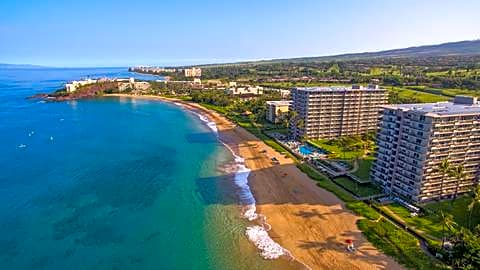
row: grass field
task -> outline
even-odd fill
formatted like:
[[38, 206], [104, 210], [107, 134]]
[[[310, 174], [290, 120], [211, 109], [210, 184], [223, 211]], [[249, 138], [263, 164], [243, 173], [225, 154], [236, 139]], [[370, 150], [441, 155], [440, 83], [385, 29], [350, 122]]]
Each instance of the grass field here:
[[439, 239], [442, 237], [442, 226], [440, 221], [440, 217], [435, 214], [432, 214], [423, 216], [411, 217], [410, 211], [401, 205], [397, 203], [393, 203], [385, 207], [398, 216], [406, 223], [410, 226], [415, 228], [423, 232], [428, 235], [432, 236]]
[[352, 174], [358, 177], [363, 180], [370, 180], [370, 170], [374, 160], [373, 158], [367, 158], [363, 159], [359, 159], [358, 162], [358, 166], [359, 164], [358, 170], [353, 173]]
[[423, 103], [430, 103], [442, 101], [447, 101], [452, 98], [450, 98], [445, 96], [429, 93], [428, 93], [407, 88], [399, 87], [387, 87], [388, 91], [397, 93], [400, 98], [406, 99], [408, 98], [415, 99]]
[[406, 88], [417, 91], [427, 93], [433, 94], [446, 97], [447, 98], [453, 98], [457, 95], [463, 95], [478, 96], [480, 93], [480, 91], [471, 90], [465, 89], [441, 89], [423, 86], [410, 86], [406, 87]]
[[[460, 226], [467, 227], [469, 223], [469, 216], [468, 205], [471, 201], [471, 195], [467, 195], [459, 198], [453, 201], [447, 201], [431, 203], [425, 205], [424, 208], [432, 212], [438, 213], [443, 210], [444, 212], [452, 215], [455, 222]], [[474, 210], [472, 217], [472, 227], [480, 223], [480, 206], [477, 206]]]
[[[430, 203], [423, 206], [426, 210], [425, 214], [421, 216], [413, 217], [410, 216], [410, 211], [404, 207], [396, 203], [386, 206], [384, 206], [401, 218], [409, 225], [435, 238], [440, 239], [442, 236], [442, 227], [440, 215], [441, 211], [447, 214], [451, 214], [457, 226], [465, 227], [469, 227], [469, 216], [468, 205], [471, 200], [471, 196], [463, 196], [454, 201], [447, 201]], [[474, 211], [472, 217], [472, 227], [480, 223], [480, 207], [477, 207]]]
[[356, 158], [362, 154], [360, 151], [351, 151], [345, 150], [338, 146], [339, 145], [329, 143], [329, 140], [309, 140], [308, 142], [312, 145], [318, 148], [320, 148], [326, 150], [331, 153], [331, 155], [341, 159], [352, 159]]
[[348, 190], [353, 193], [359, 197], [364, 197], [374, 195], [382, 193], [381, 192], [377, 187], [370, 183], [364, 184], [360, 184], [353, 180], [347, 177], [339, 177], [334, 179], [335, 182], [347, 190]]
[[393, 257], [398, 261], [409, 269], [422, 269], [427, 270], [448, 269], [430, 258], [421, 250], [418, 240], [413, 236], [397, 227], [383, 218], [377, 220], [362, 219], [357, 223], [359, 228], [371, 243], [386, 254]]

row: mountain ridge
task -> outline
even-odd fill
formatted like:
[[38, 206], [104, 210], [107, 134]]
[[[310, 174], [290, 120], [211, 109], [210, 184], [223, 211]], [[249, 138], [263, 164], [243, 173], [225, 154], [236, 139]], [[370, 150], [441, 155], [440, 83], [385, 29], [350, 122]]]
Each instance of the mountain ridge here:
[[426, 57], [462, 56], [476, 55], [480, 55], [480, 39], [470, 40], [443, 43], [439, 44], [414, 46], [405, 48], [369, 52], [353, 53], [349, 53], [325, 56], [313, 56], [289, 58], [282, 58], [266, 60], [247, 61], [221, 64], [197, 65], [206, 67], [213, 66], [231, 65], [252, 64], [284, 63], [307, 62], [320, 62], [339, 61], [360, 60], [380, 58], [403, 58]]

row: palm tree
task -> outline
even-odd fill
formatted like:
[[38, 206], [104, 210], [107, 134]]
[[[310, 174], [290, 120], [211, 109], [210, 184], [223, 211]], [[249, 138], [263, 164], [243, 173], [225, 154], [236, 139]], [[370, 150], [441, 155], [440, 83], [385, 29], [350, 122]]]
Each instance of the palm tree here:
[[463, 165], [458, 165], [460, 166], [453, 167], [451, 171], [451, 176], [457, 179], [456, 184], [454, 197], [456, 200], [458, 193], [459, 187], [461, 182], [463, 182], [467, 176], [467, 174], [464, 169]]
[[440, 199], [442, 199], [443, 195], [443, 189], [445, 180], [448, 178], [451, 173], [452, 168], [448, 160], [446, 159], [439, 164], [437, 171], [441, 173], [442, 175], [440, 190]]
[[472, 215], [473, 211], [477, 205], [480, 205], [480, 185], [477, 185], [474, 190], [474, 194], [473, 195], [472, 200], [468, 206], [469, 214], [469, 227], [471, 230], [471, 223]]
[[374, 141], [368, 139], [364, 139], [366, 140], [361, 141], [361, 147], [363, 151], [362, 156], [364, 157], [370, 153], [370, 152], [374, 150], [375, 146], [375, 145]]
[[455, 224], [455, 223], [453, 220], [453, 216], [450, 214], [446, 214], [442, 211], [441, 210], [440, 215], [442, 226], [442, 248], [444, 247], [445, 239], [445, 231], [446, 227], [450, 232]]
[[348, 143], [345, 138], [346, 137], [340, 137], [337, 142], [339, 147], [339, 149], [342, 153], [343, 155], [343, 159], [347, 158], [346, 157], [346, 154]]
[[296, 121], [296, 119], [298, 116], [298, 112], [290, 110], [287, 114], [285, 118], [284, 119], [284, 123], [286, 127], [286, 128], [290, 128], [292, 121]]

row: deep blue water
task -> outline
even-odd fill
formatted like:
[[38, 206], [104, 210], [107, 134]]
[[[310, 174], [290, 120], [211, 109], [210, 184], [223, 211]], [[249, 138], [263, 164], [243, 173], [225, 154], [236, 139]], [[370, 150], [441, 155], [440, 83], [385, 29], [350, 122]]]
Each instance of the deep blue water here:
[[27, 99], [30, 95], [54, 91], [68, 81], [88, 77], [134, 77], [142, 79], [159, 79], [155, 77], [130, 73], [124, 68], [103, 68], [95, 69], [0, 69], [0, 269], [253, 269], [289, 269], [291, 264], [280, 261], [264, 261], [245, 236], [246, 221], [240, 217], [238, 200], [231, 173], [220, 168], [231, 167], [231, 155], [216, 139], [214, 133], [195, 115], [170, 104], [140, 99], [120, 98], [102, 98], [65, 102], [45, 102]]

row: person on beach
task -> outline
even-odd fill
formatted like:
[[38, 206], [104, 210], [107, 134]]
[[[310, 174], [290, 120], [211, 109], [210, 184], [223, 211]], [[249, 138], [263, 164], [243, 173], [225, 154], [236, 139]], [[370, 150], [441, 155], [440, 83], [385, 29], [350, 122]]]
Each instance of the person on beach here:
[[351, 252], [355, 251], [355, 246], [354, 248], [353, 240], [349, 239], [348, 238], [345, 242], [347, 243], [347, 250]]

